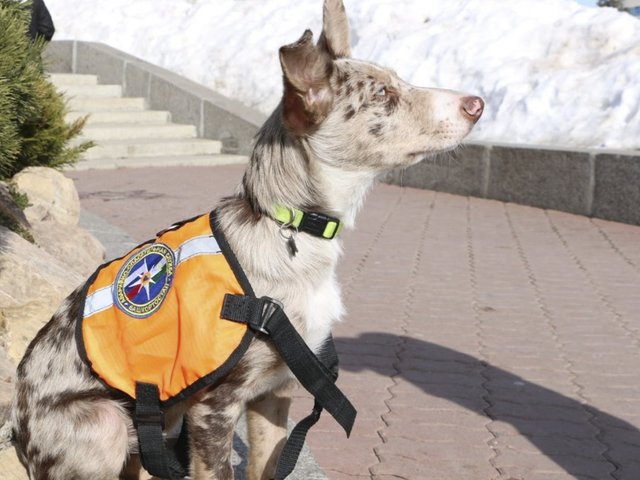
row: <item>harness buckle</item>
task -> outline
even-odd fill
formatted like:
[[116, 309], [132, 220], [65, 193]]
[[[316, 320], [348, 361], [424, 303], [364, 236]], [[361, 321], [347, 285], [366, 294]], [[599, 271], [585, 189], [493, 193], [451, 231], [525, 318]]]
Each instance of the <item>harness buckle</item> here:
[[251, 325], [253, 329], [257, 331], [266, 335], [269, 335], [270, 333], [267, 327], [269, 322], [278, 309], [283, 310], [283, 304], [279, 301], [270, 297], [264, 296], [260, 298], [262, 307], [258, 323], [252, 323]]

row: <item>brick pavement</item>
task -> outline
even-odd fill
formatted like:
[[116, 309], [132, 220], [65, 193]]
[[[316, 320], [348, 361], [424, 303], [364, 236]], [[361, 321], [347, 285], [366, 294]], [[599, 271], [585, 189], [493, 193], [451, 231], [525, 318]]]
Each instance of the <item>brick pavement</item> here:
[[[632, 226], [499, 202], [381, 185], [369, 197], [355, 231], [344, 234], [345, 257], [339, 271], [349, 315], [334, 333], [342, 364], [340, 383], [360, 412], [349, 441], [327, 417], [309, 434], [309, 443], [317, 460], [331, 479], [544, 480], [587, 479], [640, 480], [640, 227]], [[230, 193], [241, 177], [242, 167], [141, 169], [128, 178], [125, 170], [73, 172], [84, 207], [141, 240], [171, 222], [207, 210], [221, 194]], [[311, 402], [301, 391], [292, 411], [295, 418], [306, 414]]]

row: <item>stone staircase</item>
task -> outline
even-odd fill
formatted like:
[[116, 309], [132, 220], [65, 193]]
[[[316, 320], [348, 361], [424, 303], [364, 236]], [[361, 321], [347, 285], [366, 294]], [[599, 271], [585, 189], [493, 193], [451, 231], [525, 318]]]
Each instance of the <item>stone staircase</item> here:
[[71, 168], [75, 169], [198, 165], [216, 165], [246, 162], [247, 157], [236, 155], [226, 155], [221, 153], [222, 145], [219, 141], [197, 138], [196, 126], [171, 123], [171, 112], [149, 110], [144, 98], [123, 97], [121, 85], [100, 85], [96, 75], [66, 74], [50, 74], [51, 82], [67, 97], [69, 111], [66, 120], [71, 121], [88, 115], [89, 117], [81, 138], [76, 139], [76, 143], [85, 140], [93, 140], [96, 146], [86, 152], [82, 161]]

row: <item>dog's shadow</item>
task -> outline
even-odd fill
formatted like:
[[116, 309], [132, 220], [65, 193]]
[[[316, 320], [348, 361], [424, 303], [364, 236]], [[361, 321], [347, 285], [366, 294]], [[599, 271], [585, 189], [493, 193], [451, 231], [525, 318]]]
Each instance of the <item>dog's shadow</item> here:
[[[389, 363], [369, 361], [381, 348], [393, 347], [401, 353], [394, 367], [399, 378], [419, 388], [427, 394], [445, 399], [496, 422], [508, 424], [546, 456], [571, 475], [581, 478], [609, 478], [612, 471], [623, 476], [614, 478], [640, 478], [640, 465], [640, 430], [627, 421], [487, 363], [467, 354], [419, 339], [385, 333], [363, 333], [357, 338], [335, 338], [341, 361], [341, 370], [353, 372], [370, 370], [389, 377], [390, 367]], [[481, 386], [481, 388], [464, 388], [470, 385]], [[437, 427], [434, 426], [433, 436], [437, 434]]]

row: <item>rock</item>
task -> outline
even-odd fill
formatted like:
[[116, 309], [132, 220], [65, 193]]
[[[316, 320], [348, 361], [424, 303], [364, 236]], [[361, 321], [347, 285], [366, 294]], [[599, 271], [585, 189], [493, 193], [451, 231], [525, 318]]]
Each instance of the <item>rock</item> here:
[[[3, 349], [0, 349], [0, 426], [4, 424], [8, 419], [10, 406], [14, 388], [15, 368], [14, 364], [9, 359]], [[0, 436], [0, 444], [1, 442], [1, 434]]]
[[[11, 448], [8, 448], [0, 453], [0, 468], [2, 472], [2, 476], [3, 480], [28, 480], [27, 474], [17, 457], [15, 449]], [[1, 428], [0, 433], [1, 435], [2, 429]]]
[[0, 308], [4, 314], [8, 343], [8, 353], [12, 360], [16, 361], [20, 359], [28, 343], [42, 325], [47, 322], [64, 298], [84, 281], [84, 276], [79, 274], [44, 250], [28, 242], [4, 227], [0, 227]]
[[64, 225], [78, 225], [80, 206], [79, 197], [74, 185], [73, 181], [54, 169], [43, 167], [29, 167], [20, 172], [13, 177], [13, 181], [19, 190], [27, 194], [32, 205], [25, 210], [25, 214], [29, 222], [48, 220], [54, 220]]
[[[14, 364], [9, 358], [6, 352], [6, 340], [3, 335], [0, 339], [0, 375], [0, 451], [10, 446], [9, 440], [10, 438], [10, 424], [8, 424], [12, 399], [14, 390], [14, 384], [16, 369]], [[0, 310], [0, 323], [3, 332], [5, 327], [5, 319]]]
[[92, 234], [75, 225], [62, 225], [54, 221], [33, 222], [32, 233], [38, 246], [46, 251], [84, 277], [88, 277], [105, 260], [105, 248]]
[[54, 296], [50, 296], [46, 298], [35, 300], [19, 307], [7, 308], [3, 308], [3, 312], [6, 322], [6, 332], [7, 344], [5, 348], [6, 354], [11, 361], [17, 365], [22, 358], [29, 344], [39, 331], [50, 319], [62, 302], [63, 298], [58, 298]]
[[19, 236], [4, 227], [0, 227], [0, 307], [19, 307], [44, 296], [52, 295], [59, 298], [63, 298], [82, 282], [83, 277], [69, 268], [61, 262], [42, 249], [26, 241]]
[[20, 191], [27, 194], [31, 206], [25, 210], [27, 223], [37, 245], [73, 270], [84, 277], [92, 273], [98, 265], [103, 262], [105, 255], [104, 247], [90, 234], [77, 226], [80, 213], [79, 197], [72, 181], [54, 169], [42, 167], [30, 167], [14, 175], [13, 182]]

